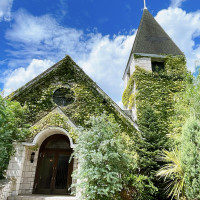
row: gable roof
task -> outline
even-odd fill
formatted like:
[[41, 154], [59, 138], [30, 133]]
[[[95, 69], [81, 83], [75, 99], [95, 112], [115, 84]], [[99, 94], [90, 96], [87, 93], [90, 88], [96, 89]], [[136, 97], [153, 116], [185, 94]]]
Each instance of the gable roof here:
[[150, 13], [147, 9], [144, 9], [143, 15], [140, 24], [133, 46], [132, 51], [133, 54], [138, 53], [146, 54], [165, 55], [184, 55], [181, 51], [169, 36], [163, 29]]
[[[84, 83], [89, 82], [91, 87], [91, 89], [95, 90], [100, 96], [108, 102], [109, 102], [110, 106], [120, 115], [126, 119], [126, 121], [130, 123], [134, 127], [138, 130], [138, 128], [137, 124], [133, 122], [131, 118], [110, 98], [90, 77], [68, 56], [65, 57], [65, 58], [54, 65], [42, 73], [14, 92], [11, 95], [7, 96], [12, 100], [16, 100], [20, 102], [26, 102], [26, 97], [29, 94], [34, 92], [34, 88], [37, 88], [45, 84], [45, 81], [51, 79], [55, 78], [57, 75], [57, 71], [61, 70], [61, 75], [67, 75], [65, 74], [67, 70], [72, 69], [72, 70], [68, 75], [68, 76], [72, 76], [81, 77]], [[53, 80], [56, 81], [57, 83], [57, 80]], [[58, 83], [59, 85], [59, 80]]]

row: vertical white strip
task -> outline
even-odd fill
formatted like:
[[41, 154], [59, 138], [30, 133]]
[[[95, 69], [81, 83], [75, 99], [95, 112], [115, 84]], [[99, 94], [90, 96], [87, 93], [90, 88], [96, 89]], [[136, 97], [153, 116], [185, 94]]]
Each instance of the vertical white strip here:
[[146, 0], [144, 0], [144, 9], [147, 9], [146, 4]]

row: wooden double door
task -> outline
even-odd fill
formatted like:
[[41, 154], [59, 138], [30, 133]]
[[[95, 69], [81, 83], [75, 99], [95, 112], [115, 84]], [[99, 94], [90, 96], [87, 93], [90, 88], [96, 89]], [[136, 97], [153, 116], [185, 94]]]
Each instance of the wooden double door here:
[[72, 177], [71, 177], [73, 169], [73, 159], [71, 159], [72, 149], [70, 149], [70, 145], [69, 141], [66, 136], [60, 135], [54, 135], [47, 139], [41, 147], [39, 154], [38, 162], [37, 167], [34, 186], [34, 193], [41, 194], [70, 194], [70, 189], [72, 182]]

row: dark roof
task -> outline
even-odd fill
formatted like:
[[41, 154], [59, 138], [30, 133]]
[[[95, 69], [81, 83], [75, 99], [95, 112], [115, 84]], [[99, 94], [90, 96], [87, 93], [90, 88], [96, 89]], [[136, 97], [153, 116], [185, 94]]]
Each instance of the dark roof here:
[[150, 54], [163, 55], [169, 55], [167, 54], [176, 55], [184, 55], [181, 51], [163, 29], [154, 18], [147, 9], [144, 9], [143, 15], [140, 24], [133, 46], [132, 51], [133, 54], [136, 53]]

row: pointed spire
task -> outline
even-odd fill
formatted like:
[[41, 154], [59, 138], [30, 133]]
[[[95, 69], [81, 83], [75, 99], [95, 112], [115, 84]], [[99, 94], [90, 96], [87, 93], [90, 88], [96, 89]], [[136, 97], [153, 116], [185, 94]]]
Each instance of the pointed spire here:
[[134, 54], [137, 55], [152, 57], [162, 56], [163, 57], [166, 55], [184, 55], [178, 47], [173, 41], [150, 13], [146, 7], [146, 1], [144, 0], [144, 9], [143, 14], [134, 42], [132, 49], [124, 74], [123, 79], [124, 79], [129, 69], [133, 59], [134, 59]]
[[181, 55], [183, 54], [180, 50], [172, 40], [163, 29], [149, 12], [148, 9], [144, 9], [143, 15], [140, 24], [134, 43], [132, 51], [132, 53], [154, 54], [159, 55], [163, 55], [161, 54], [168, 55], [170, 54], [175, 55]]
[[144, 0], [144, 9], [147, 9], [146, 4], [146, 0]]

